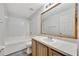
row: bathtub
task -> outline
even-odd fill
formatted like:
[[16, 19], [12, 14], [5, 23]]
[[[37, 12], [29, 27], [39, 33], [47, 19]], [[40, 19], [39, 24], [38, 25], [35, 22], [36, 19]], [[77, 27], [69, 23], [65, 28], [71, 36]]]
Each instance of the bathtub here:
[[3, 51], [2, 52], [3, 55], [7, 55], [21, 50], [27, 48], [29, 46], [31, 46], [31, 37], [29, 36], [19, 36], [17, 37], [9, 37], [6, 39], [5, 40], [5, 47]]

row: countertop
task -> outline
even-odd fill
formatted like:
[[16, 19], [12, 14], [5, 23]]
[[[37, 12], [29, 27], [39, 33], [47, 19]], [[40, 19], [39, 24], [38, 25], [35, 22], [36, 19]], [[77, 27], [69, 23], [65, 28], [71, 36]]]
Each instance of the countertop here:
[[49, 47], [50, 48], [54, 49], [59, 52], [65, 55], [70, 56], [70, 55], [73, 56], [77, 56], [77, 43], [75, 43], [67, 41], [56, 39], [51, 39], [53, 40], [52, 44], [51, 42], [44, 41], [43, 39], [47, 38], [43, 36], [36, 36], [31, 38]]

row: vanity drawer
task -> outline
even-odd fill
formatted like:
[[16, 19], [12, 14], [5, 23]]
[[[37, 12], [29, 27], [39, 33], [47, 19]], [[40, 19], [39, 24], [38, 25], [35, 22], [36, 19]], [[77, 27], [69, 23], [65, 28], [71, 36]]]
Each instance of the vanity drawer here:
[[64, 56], [64, 55], [54, 50], [49, 48], [49, 56]]

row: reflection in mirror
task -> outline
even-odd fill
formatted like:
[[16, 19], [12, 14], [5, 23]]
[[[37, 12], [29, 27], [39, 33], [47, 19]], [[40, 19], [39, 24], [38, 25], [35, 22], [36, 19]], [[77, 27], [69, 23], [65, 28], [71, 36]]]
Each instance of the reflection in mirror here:
[[64, 3], [62, 4], [56, 5], [55, 7], [51, 7], [48, 11], [43, 12], [41, 15], [42, 19], [41, 17], [42, 21], [41, 19], [41, 33], [43, 34], [47, 34], [55, 36], [65, 37], [72, 38], [77, 38], [77, 24], [76, 20], [78, 20], [74, 17], [76, 17], [76, 4], [74, 3]]

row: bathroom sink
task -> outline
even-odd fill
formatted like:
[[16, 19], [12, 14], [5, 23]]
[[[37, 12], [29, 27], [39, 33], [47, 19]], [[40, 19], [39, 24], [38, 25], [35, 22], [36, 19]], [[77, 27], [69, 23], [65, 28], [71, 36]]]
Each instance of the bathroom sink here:
[[54, 42], [54, 40], [49, 38], [44, 38], [46, 39], [42, 39], [43, 41], [48, 42]]

